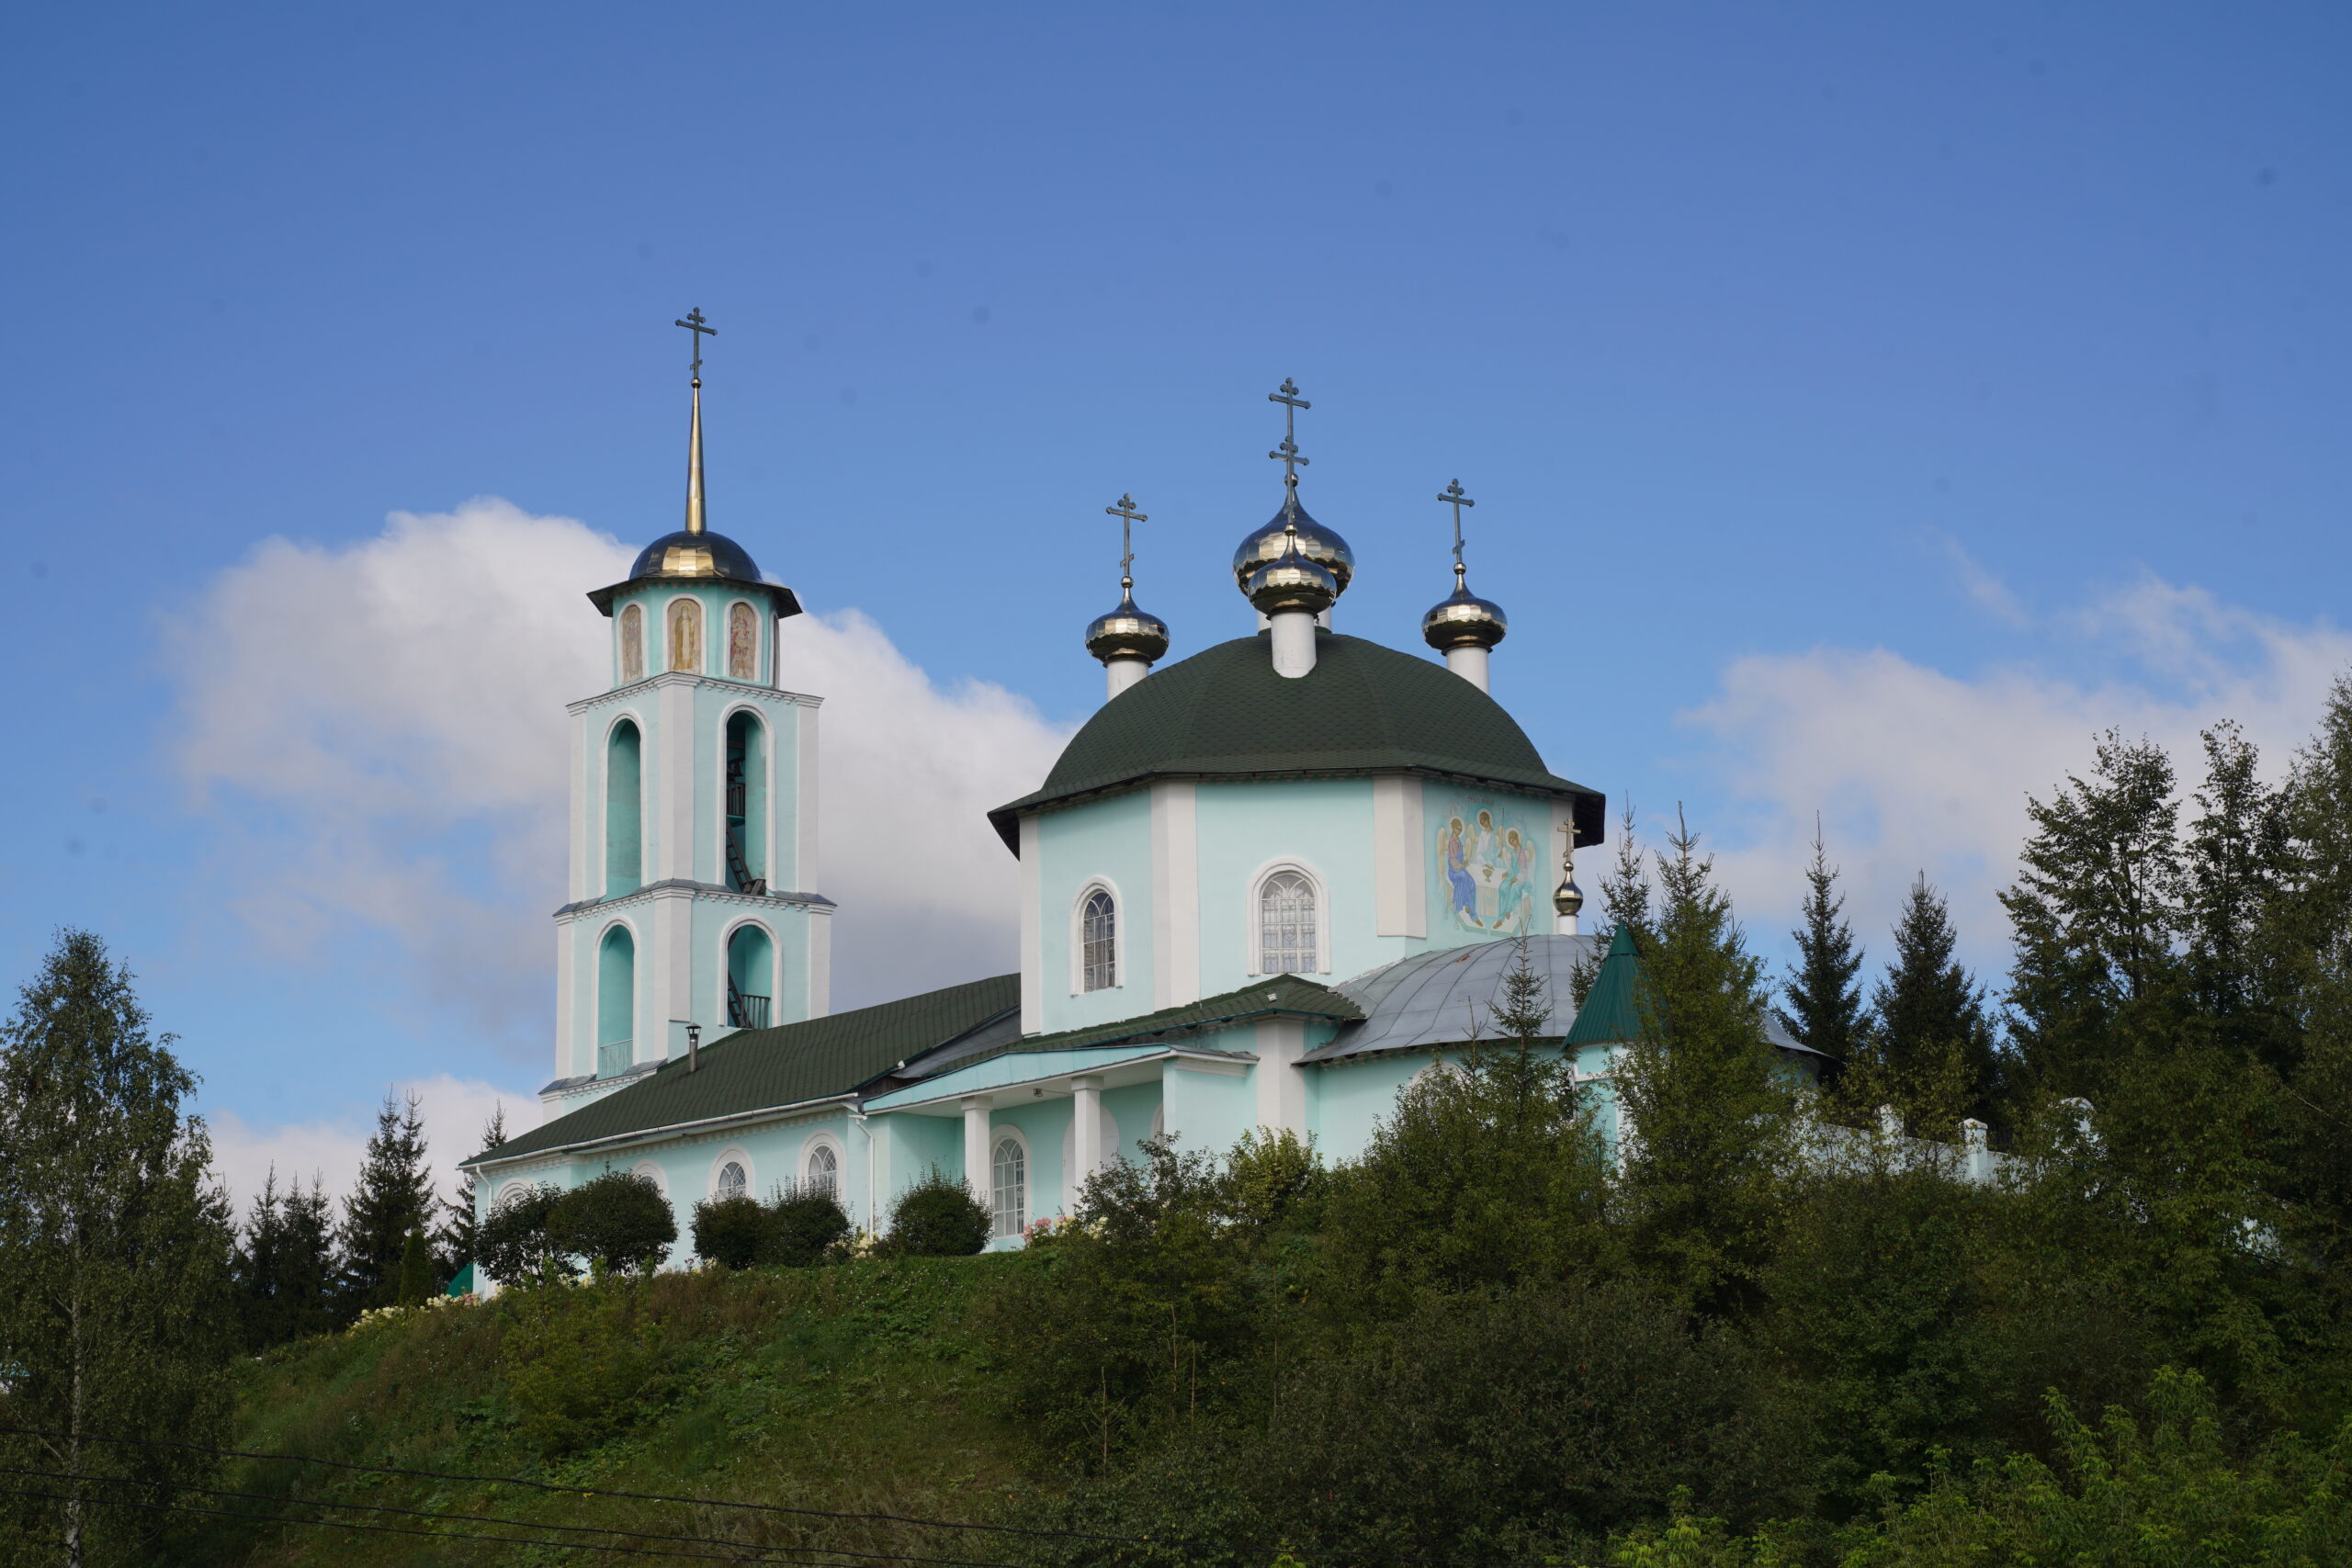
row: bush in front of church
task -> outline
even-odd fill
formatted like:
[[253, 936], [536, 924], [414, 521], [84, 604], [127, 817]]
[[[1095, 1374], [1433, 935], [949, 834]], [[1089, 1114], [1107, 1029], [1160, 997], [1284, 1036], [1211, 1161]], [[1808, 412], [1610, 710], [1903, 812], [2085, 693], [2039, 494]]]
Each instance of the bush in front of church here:
[[658, 1267], [677, 1237], [676, 1223], [667, 1201], [652, 1180], [632, 1172], [608, 1170], [560, 1197], [548, 1215], [547, 1231], [551, 1247], [560, 1254], [585, 1259], [598, 1272], [650, 1273]]
[[765, 1211], [766, 1233], [760, 1260], [763, 1262], [796, 1268], [809, 1267], [820, 1262], [828, 1249], [852, 1234], [852, 1224], [831, 1190], [821, 1188], [797, 1188], [777, 1195]]
[[888, 1249], [896, 1255], [948, 1257], [978, 1254], [987, 1244], [991, 1227], [991, 1214], [960, 1181], [934, 1167], [926, 1177], [901, 1193], [891, 1207]]
[[696, 1256], [731, 1269], [741, 1269], [758, 1261], [769, 1233], [768, 1211], [755, 1200], [740, 1194], [707, 1200], [696, 1204], [692, 1216], [692, 1238]]
[[482, 1271], [503, 1286], [516, 1286], [542, 1278], [557, 1258], [548, 1238], [548, 1218], [563, 1195], [560, 1188], [538, 1184], [501, 1200], [477, 1230], [474, 1259]]

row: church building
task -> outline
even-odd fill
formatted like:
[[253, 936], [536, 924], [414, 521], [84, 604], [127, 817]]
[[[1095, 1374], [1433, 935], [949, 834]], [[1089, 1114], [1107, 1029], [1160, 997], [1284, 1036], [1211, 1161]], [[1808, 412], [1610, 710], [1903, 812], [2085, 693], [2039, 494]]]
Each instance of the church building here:
[[[825, 1185], [863, 1229], [883, 1228], [894, 1196], [935, 1168], [964, 1179], [993, 1211], [995, 1247], [1018, 1247], [1033, 1222], [1071, 1211], [1089, 1175], [1156, 1136], [1220, 1153], [1250, 1129], [1290, 1130], [1331, 1159], [1353, 1156], [1412, 1077], [1492, 1029], [1502, 978], [1522, 950], [1550, 987], [1553, 1029], [1586, 1077], [1604, 1077], [1632, 1023], [1629, 944], [1614, 954], [1583, 1019], [1575, 1018], [1566, 976], [1595, 940], [1579, 934], [1572, 852], [1602, 838], [1603, 795], [1554, 772], [1488, 688], [1489, 658], [1508, 629], [1502, 610], [1467, 590], [1454, 483], [1454, 590], [1423, 619], [1432, 658], [1343, 633], [1343, 598], [1358, 565], [1349, 545], [1301, 502], [1296, 387], [1282, 385], [1283, 489], [1273, 516], [1240, 539], [1231, 573], [1256, 627], [1162, 667], [1170, 632], [1135, 603], [1128, 547], [1119, 605], [1087, 626], [1084, 646], [1106, 669], [1106, 698], [1035, 790], [988, 814], [1018, 871], [1019, 970], [843, 1013], [831, 1010], [817, 778], [821, 696], [790, 691], [775, 633], [801, 604], [705, 519], [699, 349], [695, 355], [685, 526], [646, 546], [625, 581], [587, 594], [612, 629], [608, 688], [571, 705], [570, 884], [557, 923], [557, 1037], [543, 1125], [469, 1161], [482, 1211], [526, 1183], [572, 1186], [609, 1168], [643, 1173], [677, 1210], [684, 1262], [693, 1206], [707, 1197]], [[1125, 497], [1111, 512], [1129, 526], [1143, 517]]]

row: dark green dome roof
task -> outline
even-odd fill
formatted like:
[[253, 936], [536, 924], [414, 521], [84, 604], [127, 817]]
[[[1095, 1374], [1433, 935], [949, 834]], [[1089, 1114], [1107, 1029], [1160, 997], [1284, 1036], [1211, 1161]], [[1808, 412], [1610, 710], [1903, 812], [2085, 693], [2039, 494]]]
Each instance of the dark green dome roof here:
[[1303, 678], [1284, 678], [1274, 671], [1265, 633], [1220, 644], [1153, 673], [1106, 703], [1068, 744], [1041, 789], [989, 814], [1000, 835], [1018, 850], [1017, 818], [1037, 807], [1165, 777], [1287, 777], [1411, 771], [1499, 785], [1572, 800], [1579, 845], [1599, 842], [1605, 815], [1602, 795], [1549, 773], [1528, 737], [1498, 703], [1441, 664], [1360, 638], [1317, 631], [1316, 668]]

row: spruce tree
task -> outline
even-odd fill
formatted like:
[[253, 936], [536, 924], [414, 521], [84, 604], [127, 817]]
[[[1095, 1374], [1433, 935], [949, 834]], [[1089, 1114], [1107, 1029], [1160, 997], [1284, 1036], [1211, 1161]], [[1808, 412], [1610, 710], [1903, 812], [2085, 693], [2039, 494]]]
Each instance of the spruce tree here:
[[[1600, 891], [1606, 927], [1597, 934], [1606, 939], [1621, 925], [1630, 928], [1637, 944], [1646, 942], [1651, 932], [1651, 886], [1635, 830], [1635, 813], [1630, 802], [1622, 812], [1614, 866], [1603, 876]], [[1605, 940], [1590, 943], [1572, 960], [1567, 979], [1573, 1006], [1581, 1009], [1599, 973], [1607, 944]]]
[[2052, 799], [2028, 801], [2032, 832], [2021, 852], [2019, 875], [2000, 897], [2012, 919], [2016, 953], [2008, 996], [2021, 1068], [2044, 1095], [2097, 1097], [2105, 1077], [2137, 1042], [2165, 1039], [2175, 1021], [2166, 1012], [2180, 1000], [2181, 964], [2176, 948], [2185, 895], [2172, 762], [2160, 747], [2109, 731], [2098, 738], [2092, 778], [2069, 776]]
[[1761, 963], [1747, 952], [1727, 897], [1714, 881], [1712, 858], [1699, 853], [1699, 837], [1680, 822], [1658, 859], [1660, 904], [1655, 938], [1641, 956], [1641, 1034], [1626, 1050], [1612, 1077], [1622, 1112], [1621, 1144], [1634, 1247], [1655, 1280], [1688, 1306], [1718, 1314], [1753, 1304], [1782, 1224], [1780, 1195], [1796, 1156], [1793, 1088], [1765, 1032], [1767, 1000]]
[[409, 1235], [429, 1227], [436, 1206], [426, 1160], [426, 1145], [416, 1097], [411, 1093], [404, 1102], [389, 1091], [379, 1110], [377, 1130], [368, 1141], [356, 1186], [347, 1198], [341, 1238], [344, 1306], [346, 1314], [394, 1303], [398, 1295], [401, 1258]]
[[202, 1122], [186, 1110], [197, 1080], [150, 1030], [126, 966], [112, 962], [94, 933], [65, 930], [0, 1033], [0, 1353], [7, 1425], [58, 1436], [0, 1432], [0, 1463], [56, 1475], [106, 1478], [103, 1485], [60, 1478], [17, 1488], [62, 1498], [0, 1500], [0, 1540], [14, 1540], [28, 1561], [121, 1562], [139, 1556], [161, 1531], [159, 1517], [139, 1509], [94, 1506], [89, 1498], [120, 1495], [119, 1482], [166, 1486], [200, 1481], [213, 1465], [193, 1448], [92, 1442], [91, 1436], [222, 1445], [231, 1406], [225, 1369], [235, 1348], [236, 1315], [230, 1278], [232, 1231], [225, 1200], [209, 1179], [209, 1144]]
[[1778, 1010], [1781, 1021], [1798, 1043], [1844, 1066], [1853, 1061], [1862, 1039], [1864, 1019], [1858, 976], [1864, 957], [1844, 916], [1844, 896], [1837, 888], [1838, 869], [1828, 863], [1817, 818], [1813, 858], [1806, 873], [1807, 893], [1802, 908], [1803, 925], [1791, 935], [1800, 956], [1784, 988], [1789, 1006]]
[[2288, 795], [2265, 784], [2258, 774], [2258, 752], [2233, 724], [2226, 721], [2202, 733], [2207, 776], [2193, 797], [2199, 811], [2191, 825], [2186, 877], [2188, 983], [2197, 1010], [2236, 1044], [2278, 1070], [2291, 1066], [2293, 1028], [2287, 1001], [2291, 984], [2283, 956], [2266, 937], [2287, 883], [2290, 863], [2290, 805]]
[[1997, 1089], [1998, 1066], [1984, 991], [1954, 956], [1956, 939], [1946, 900], [1921, 872], [1914, 881], [1893, 934], [1894, 957], [1872, 992], [1864, 1081], [1857, 1087], [1898, 1108], [1918, 1134], [1952, 1143], [1959, 1117], [1989, 1118]]
[[307, 1193], [297, 1181], [279, 1193], [273, 1166], [247, 1216], [236, 1258], [236, 1277], [245, 1348], [256, 1352], [292, 1339], [324, 1332], [334, 1325], [332, 1290], [334, 1280], [330, 1204], [316, 1176]]
[[[476, 1211], [478, 1189], [476, 1174], [472, 1170], [460, 1169], [453, 1196], [447, 1207], [447, 1219], [436, 1237], [441, 1252], [443, 1276], [452, 1279], [475, 1259]], [[491, 1152], [507, 1141], [502, 1100], [494, 1106], [492, 1116], [484, 1123], [478, 1155]]]

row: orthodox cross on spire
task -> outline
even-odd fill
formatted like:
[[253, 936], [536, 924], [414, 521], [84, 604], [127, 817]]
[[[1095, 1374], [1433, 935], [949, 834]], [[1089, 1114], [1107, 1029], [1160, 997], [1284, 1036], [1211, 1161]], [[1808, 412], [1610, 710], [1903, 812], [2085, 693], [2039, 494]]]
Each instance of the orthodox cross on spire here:
[[1132, 559], [1132, 527], [1134, 524], [1148, 521], [1148, 515], [1136, 509], [1131, 493], [1123, 493], [1118, 502], [1104, 509], [1106, 514], [1121, 516], [1123, 524], [1122, 592], [1131, 592], [1133, 585], [1131, 572]]
[[688, 318], [673, 322], [694, 333], [695, 353], [691, 367], [692, 407], [685, 532], [697, 535], [707, 532], [704, 477], [702, 425], [699, 398], [700, 392], [701, 337], [716, 334], [697, 307], [690, 310]]
[[1269, 395], [1269, 400], [1285, 405], [1285, 437], [1278, 448], [1269, 453], [1269, 457], [1285, 462], [1285, 486], [1295, 495], [1297, 480], [1296, 468], [1308, 465], [1308, 460], [1300, 455], [1295, 439], [1295, 417], [1296, 412], [1311, 408], [1311, 403], [1296, 395], [1300, 389], [1287, 377], [1278, 390]]
[[1458, 590], [1464, 583], [1466, 575], [1463, 558], [1464, 542], [1461, 519], [1462, 508], [1475, 506], [1476, 502], [1468, 497], [1457, 479], [1451, 482], [1447, 490], [1435, 498], [1453, 507], [1453, 552]]
[[699, 373], [702, 362], [701, 354], [701, 338], [705, 335], [716, 336], [716, 329], [708, 326], [703, 314], [697, 307], [691, 309], [687, 319], [674, 321], [673, 325], [689, 330], [694, 335], [694, 356], [690, 367], [694, 385], [698, 389], [700, 382]]

